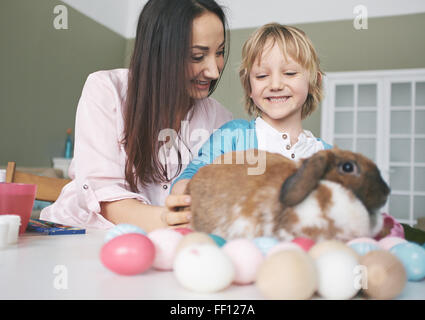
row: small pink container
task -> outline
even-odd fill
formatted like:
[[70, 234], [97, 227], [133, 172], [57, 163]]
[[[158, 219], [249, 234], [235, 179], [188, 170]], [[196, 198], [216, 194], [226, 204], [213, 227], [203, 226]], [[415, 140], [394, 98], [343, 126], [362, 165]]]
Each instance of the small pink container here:
[[8, 215], [12, 214], [21, 216], [21, 225], [19, 229], [19, 234], [24, 233], [27, 227], [31, 214], [35, 199], [37, 186], [33, 184], [7, 183], [0, 183], [0, 215], [8, 214]]

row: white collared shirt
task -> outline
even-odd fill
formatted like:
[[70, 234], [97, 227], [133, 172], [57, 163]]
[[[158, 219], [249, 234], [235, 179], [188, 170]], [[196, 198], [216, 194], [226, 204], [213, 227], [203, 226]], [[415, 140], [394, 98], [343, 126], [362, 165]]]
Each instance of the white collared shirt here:
[[324, 150], [324, 146], [322, 142], [315, 137], [310, 131], [304, 130], [298, 137], [298, 141], [293, 145], [290, 144], [291, 139], [290, 134], [286, 132], [280, 132], [274, 128], [260, 117], [257, 117], [255, 121], [256, 131], [258, 143], [258, 149], [274, 153], [278, 153], [292, 160], [298, 160], [309, 157], [320, 150]]

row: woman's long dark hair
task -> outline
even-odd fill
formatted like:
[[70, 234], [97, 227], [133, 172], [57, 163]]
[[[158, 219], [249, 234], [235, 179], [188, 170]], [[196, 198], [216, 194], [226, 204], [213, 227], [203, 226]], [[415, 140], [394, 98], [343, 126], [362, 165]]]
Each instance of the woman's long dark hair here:
[[[160, 146], [158, 135], [162, 129], [170, 128], [179, 133], [181, 121], [186, 117], [194, 102], [191, 98], [186, 87], [189, 50], [191, 44], [192, 28], [192, 23], [195, 18], [206, 12], [211, 12], [216, 14], [222, 22], [225, 31], [227, 25], [225, 15], [221, 7], [213, 0], [150, 0], [144, 7], [139, 17], [134, 48], [129, 68], [127, 96], [124, 111], [124, 137], [123, 141], [127, 155], [125, 170], [125, 177], [131, 190], [136, 192], [138, 183], [145, 185], [149, 183], [159, 183], [172, 180], [167, 175], [166, 169], [159, 159], [158, 153]], [[213, 92], [219, 80], [212, 82], [209, 93]], [[177, 171], [176, 176], [181, 172], [181, 159]], [[224, 36], [228, 41], [228, 36], [226, 30]], [[226, 45], [226, 59], [228, 54]]]

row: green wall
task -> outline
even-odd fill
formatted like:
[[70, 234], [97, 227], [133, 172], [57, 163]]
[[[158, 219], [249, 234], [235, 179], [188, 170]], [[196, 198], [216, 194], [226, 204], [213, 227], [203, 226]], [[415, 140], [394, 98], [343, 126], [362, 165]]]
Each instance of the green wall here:
[[63, 156], [67, 128], [74, 128], [75, 112], [84, 82], [89, 74], [97, 70], [124, 67], [124, 59], [126, 39], [68, 6], [68, 29], [56, 30], [53, 25], [53, 21], [56, 16], [53, 12], [55, 5], [64, 4], [60, 1], [48, 0], [0, 0], [0, 39], [1, 43], [0, 62], [0, 166], [6, 165], [8, 161], [15, 160], [18, 166], [50, 166], [52, 157]]
[[[74, 128], [75, 113], [81, 91], [88, 74], [97, 70], [118, 68], [127, 66], [134, 41], [126, 39], [68, 6], [68, 30], [56, 30], [53, 26], [54, 15], [53, 8], [63, 2], [50, 0], [0, 0], [0, 42], [0, 166], [6, 165], [7, 161], [14, 160], [21, 166], [50, 166], [52, 157], [62, 156], [64, 150], [65, 132], [68, 127]], [[317, 49], [325, 72], [356, 70], [414, 68], [425, 68], [425, 46], [423, 30], [425, 30], [425, 14], [369, 19], [368, 30], [354, 30], [352, 20], [297, 25], [309, 35]], [[234, 113], [235, 117], [247, 118], [242, 105], [242, 91], [237, 73], [242, 45], [254, 29], [232, 29], [230, 55], [228, 64], [220, 84], [213, 96]], [[305, 127], [320, 135], [320, 109], [305, 121]]]

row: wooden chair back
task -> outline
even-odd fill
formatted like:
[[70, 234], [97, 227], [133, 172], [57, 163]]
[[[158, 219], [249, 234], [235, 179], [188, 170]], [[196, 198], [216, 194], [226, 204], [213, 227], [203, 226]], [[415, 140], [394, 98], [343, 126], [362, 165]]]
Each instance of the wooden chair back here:
[[9, 162], [6, 171], [6, 183], [15, 183], [36, 184], [37, 186], [36, 200], [46, 201], [53, 202], [57, 199], [63, 187], [71, 181], [71, 179], [65, 179], [46, 177], [36, 175], [19, 171], [16, 170], [16, 162]]

